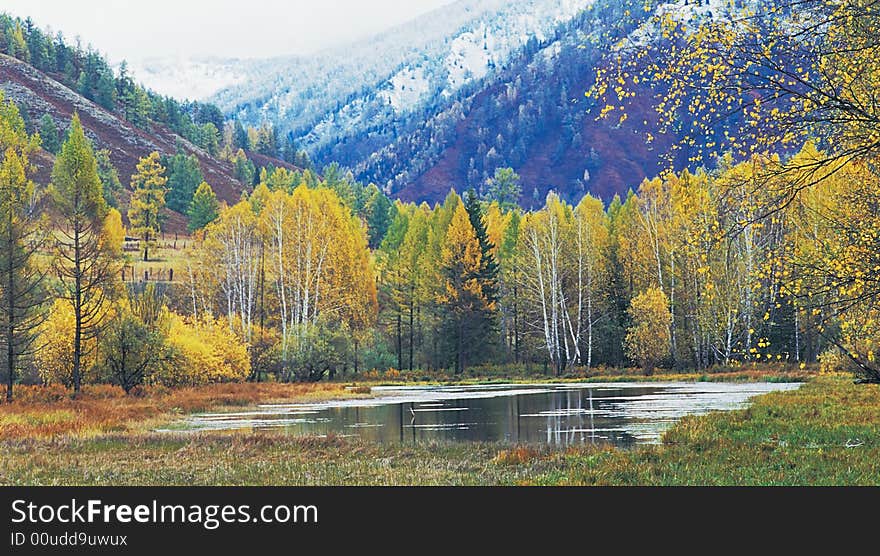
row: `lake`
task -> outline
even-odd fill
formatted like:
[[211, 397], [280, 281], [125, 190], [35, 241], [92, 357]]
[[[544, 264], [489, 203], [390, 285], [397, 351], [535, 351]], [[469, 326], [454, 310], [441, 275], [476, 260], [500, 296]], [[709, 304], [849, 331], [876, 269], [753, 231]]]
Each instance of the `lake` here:
[[640, 443], [656, 443], [667, 428], [683, 416], [747, 407], [750, 397], [769, 392], [796, 389], [799, 383], [637, 383], [529, 384], [412, 387], [375, 387], [371, 390], [376, 397], [309, 404], [282, 404], [262, 405], [250, 411], [194, 414], [162, 432], [253, 430], [281, 430], [292, 435], [320, 435], [355, 436], [376, 442], [411, 443], [429, 441], [477, 441], [543, 444], [559, 446], [602, 442], [624, 447]]

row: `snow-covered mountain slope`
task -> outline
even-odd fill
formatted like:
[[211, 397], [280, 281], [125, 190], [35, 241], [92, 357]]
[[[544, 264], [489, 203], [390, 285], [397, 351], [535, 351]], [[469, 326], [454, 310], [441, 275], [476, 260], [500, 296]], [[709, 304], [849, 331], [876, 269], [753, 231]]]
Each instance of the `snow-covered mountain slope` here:
[[642, 138], [646, 131], [633, 122], [652, 122], [650, 86], [640, 93], [641, 113], [623, 126], [589, 117], [590, 101], [584, 97], [607, 50], [625, 38], [636, 45], [657, 39], [660, 20], [667, 17], [694, 27], [700, 20], [723, 18], [774, 0], [461, 0], [373, 38], [305, 58], [280, 58], [256, 61], [204, 60], [157, 71], [182, 85], [197, 76], [205, 91], [226, 85], [208, 99], [253, 126], [269, 120], [294, 140], [298, 148], [306, 149], [319, 167], [334, 161], [352, 169], [359, 179], [376, 183], [390, 194], [412, 200], [440, 200], [450, 188], [481, 188], [498, 167], [511, 166], [524, 177], [524, 206], [540, 204], [549, 188], [575, 200], [587, 190], [608, 199], [660, 170], [660, 154], [676, 138], [665, 137], [648, 146]]
[[389, 30], [376, 37], [306, 58], [292, 57], [258, 61], [208, 60], [157, 62], [136, 69], [138, 77], [161, 92], [174, 91], [178, 96], [208, 99], [253, 125], [267, 120], [292, 133], [301, 147], [315, 152], [350, 133], [385, 125], [387, 119], [400, 117], [427, 104], [448, 102], [464, 88], [471, 86], [505, 64], [530, 41], [544, 41], [559, 23], [569, 20], [594, 0], [461, 0], [408, 23]]

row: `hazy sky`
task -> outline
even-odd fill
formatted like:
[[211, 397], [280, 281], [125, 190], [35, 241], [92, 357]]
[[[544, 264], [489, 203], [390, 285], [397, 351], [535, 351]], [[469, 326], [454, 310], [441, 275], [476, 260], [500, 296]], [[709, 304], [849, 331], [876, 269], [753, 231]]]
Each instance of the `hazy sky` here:
[[114, 62], [180, 54], [181, 56], [262, 57], [290, 54], [304, 54], [374, 34], [453, 1], [449, 0], [124, 0], [1, 0], [0, 9], [24, 18], [30, 16], [40, 28], [51, 26], [53, 30], [63, 32], [67, 38], [81, 37], [84, 45], [90, 43]]

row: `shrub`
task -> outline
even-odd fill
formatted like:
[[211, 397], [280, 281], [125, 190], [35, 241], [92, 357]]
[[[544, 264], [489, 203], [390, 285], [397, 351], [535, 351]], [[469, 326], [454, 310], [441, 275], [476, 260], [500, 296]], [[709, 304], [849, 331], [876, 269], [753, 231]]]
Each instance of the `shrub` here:
[[275, 376], [282, 370], [282, 357], [279, 333], [274, 328], [254, 326], [250, 351], [251, 377], [259, 383], [264, 377], [269, 378]]
[[246, 345], [242, 343], [223, 320], [203, 319], [188, 321], [176, 314], [168, 312], [166, 316], [167, 322], [167, 344], [170, 350], [168, 365], [163, 365], [159, 372], [153, 378], [153, 382], [167, 386], [188, 385], [198, 385], [219, 382], [236, 382], [246, 380], [250, 374], [251, 365]]
[[[73, 353], [75, 317], [70, 303], [61, 299], [56, 299], [49, 311], [47, 318], [40, 326], [38, 331], [41, 348], [35, 352], [34, 356], [40, 377], [44, 384], [61, 384], [68, 387], [73, 385]], [[83, 355], [82, 368], [84, 372], [84, 382], [88, 379], [93, 366], [96, 341], [92, 339], [83, 339]]]
[[308, 324], [297, 327], [291, 339], [287, 354], [283, 361], [281, 378], [286, 381], [309, 382], [317, 382], [328, 376], [332, 379], [337, 371], [344, 367], [351, 351], [350, 336], [348, 327], [323, 323], [315, 325]]
[[397, 365], [397, 358], [395, 354], [381, 334], [377, 333], [368, 338], [364, 343], [359, 352], [360, 366], [361, 369], [375, 369], [380, 370], [389, 369]]
[[128, 393], [134, 388], [143, 384], [146, 378], [160, 371], [162, 366], [167, 362], [168, 352], [163, 338], [154, 328], [147, 325], [133, 314], [128, 311], [124, 311], [111, 321], [109, 325], [102, 333], [99, 344], [99, 364], [111, 382], [118, 385]]
[[61, 401], [69, 397], [70, 393], [61, 383], [53, 383], [46, 386], [38, 386], [34, 385], [24, 386], [18, 386], [16, 390], [16, 403], [22, 404], [53, 403]]

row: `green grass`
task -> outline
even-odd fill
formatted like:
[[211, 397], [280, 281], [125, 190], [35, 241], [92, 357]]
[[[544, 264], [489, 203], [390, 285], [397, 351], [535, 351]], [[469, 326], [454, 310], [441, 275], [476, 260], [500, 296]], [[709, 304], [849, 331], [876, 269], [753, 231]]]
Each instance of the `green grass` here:
[[[126, 281], [131, 281], [133, 271], [134, 281], [143, 280], [145, 271], [149, 271], [152, 281], [159, 279], [167, 280], [169, 268], [174, 271], [174, 281], [178, 283], [182, 282], [186, 279], [188, 257], [186, 248], [193, 246], [194, 240], [187, 236], [180, 235], [175, 243], [174, 235], [170, 234], [156, 241], [154, 246], [149, 251], [150, 261], [143, 261], [143, 249], [125, 251], [126, 259]], [[130, 244], [135, 245], [135, 241]]]
[[538, 447], [516, 447], [487, 443], [432, 443], [409, 446], [381, 445], [345, 438], [296, 438], [274, 432], [202, 434], [111, 433], [94, 437], [65, 436], [48, 439], [14, 439], [0, 443], [5, 462], [0, 471], [1, 484], [26, 485], [403, 485], [717, 485], [880, 485], [880, 386], [853, 385], [847, 376], [817, 377], [796, 391], [772, 393], [756, 398], [750, 409], [685, 418], [667, 432], [662, 445], [623, 450], [599, 446], [556, 451]]

